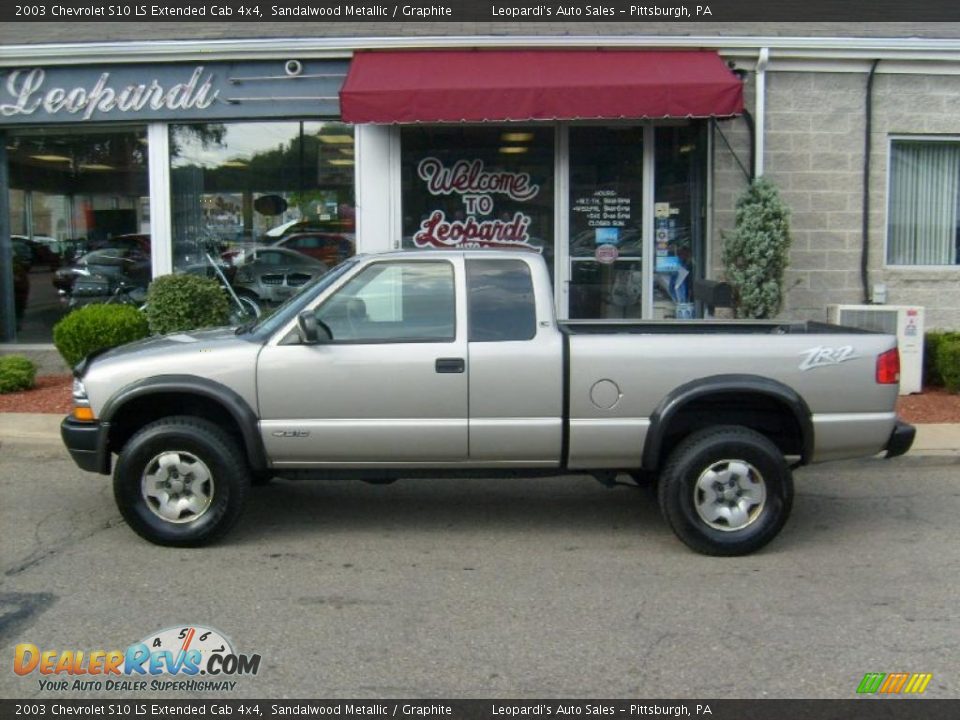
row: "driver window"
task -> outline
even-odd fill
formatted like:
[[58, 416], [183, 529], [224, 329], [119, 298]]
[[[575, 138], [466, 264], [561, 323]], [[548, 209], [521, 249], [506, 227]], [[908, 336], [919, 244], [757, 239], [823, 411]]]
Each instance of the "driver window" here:
[[372, 264], [351, 280], [317, 310], [317, 319], [329, 328], [334, 342], [428, 342], [451, 341], [455, 340], [455, 302], [453, 266], [448, 261], [431, 262], [386, 262]]

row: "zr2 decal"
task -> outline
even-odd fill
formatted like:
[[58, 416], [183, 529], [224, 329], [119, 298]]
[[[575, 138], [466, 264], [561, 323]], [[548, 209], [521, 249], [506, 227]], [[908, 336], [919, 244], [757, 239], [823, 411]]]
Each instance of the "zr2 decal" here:
[[852, 359], [859, 357], [855, 352], [854, 347], [849, 345], [835, 348], [830, 347], [820, 346], [807, 350], [800, 354], [804, 356], [803, 362], [799, 366], [799, 370], [804, 371], [829, 366], [837, 365]]

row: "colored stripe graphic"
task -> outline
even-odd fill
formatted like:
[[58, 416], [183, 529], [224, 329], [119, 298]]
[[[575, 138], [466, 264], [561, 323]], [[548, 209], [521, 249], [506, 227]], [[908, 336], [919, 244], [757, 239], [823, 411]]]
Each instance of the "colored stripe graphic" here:
[[914, 673], [903, 692], [908, 693], [919, 694], [924, 692], [933, 677], [931, 673]]
[[885, 677], [885, 673], [866, 673], [856, 691], [857, 693], [866, 694], [872, 694], [878, 691]]
[[914, 673], [898, 672], [889, 674], [883, 673], [866, 673], [855, 691], [859, 694], [923, 694], [933, 677], [932, 673]]

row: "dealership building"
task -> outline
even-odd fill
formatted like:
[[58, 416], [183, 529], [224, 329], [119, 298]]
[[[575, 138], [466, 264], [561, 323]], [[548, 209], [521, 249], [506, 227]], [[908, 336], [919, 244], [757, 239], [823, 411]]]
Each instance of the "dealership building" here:
[[184, 269], [207, 249], [241, 243], [285, 243], [293, 249], [336, 256], [409, 248], [517, 248], [542, 252], [553, 273], [557, 314], [565, 318], [694, 318], [704, 311], [693, 280], [723, 279], [722, 238], [733, 227], [735, 202], [752, 177], [763, 175], [777, 184], [792, 214], [792, 241], [782, 317], [824, 320], [829, 305], [876, 303], [925, 307], [927, 327], [960, 329], [960, 32], [958, 24], [704, 23], [79, 23], [7, 23], [0, 32], [0, 236], [13, 238], [0, 271], [0, 342], [44, 345], [67, 306], [53, 282], [57, 265], [68, 266], [85, 253], [119, 247], [124, 265], [152, 277]]

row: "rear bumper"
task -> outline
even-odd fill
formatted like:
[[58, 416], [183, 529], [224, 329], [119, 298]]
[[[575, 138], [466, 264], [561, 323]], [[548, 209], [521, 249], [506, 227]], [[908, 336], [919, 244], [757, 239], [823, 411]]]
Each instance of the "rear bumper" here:
[[911, 447], [915, 439], [916, 431], [915, 427], [898, 419], [885, 448], [886, 453], [885, 458], [893, 458], [905, 454]]
[[61, 436], [66, 447], [74, 461], [84, 471], [110, 474], [110, 455], [107, 449], [108, 424], [96, 422], [92, 423], [76, 421], [68, 415], [61, 423]]

